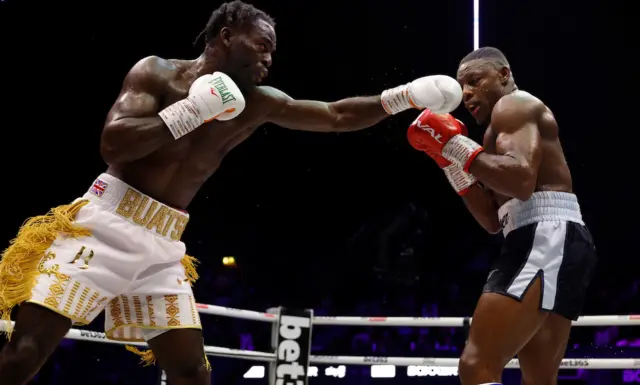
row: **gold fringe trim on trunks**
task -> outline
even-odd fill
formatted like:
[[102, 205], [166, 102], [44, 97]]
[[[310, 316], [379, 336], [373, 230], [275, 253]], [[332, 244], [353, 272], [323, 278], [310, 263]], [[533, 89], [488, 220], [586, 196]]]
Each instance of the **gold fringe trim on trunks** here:
[[[10, 321], [11, 312], [14, 307], [30, 299], [37, 278], [41, 273], [38, 267], [41, 260], [51, 245], [59, 235], [75, 238], [91, 235], [90, 230], [74, 225], [74, 219], [77, 214], [88, 202], [87, 200], [80, 200], [68, 205], [58, 206], [45, 215], [30, 218], [23, 224], [15, 238], [10, 242], [10, 246], [4, 251], [0, 260], [0, 320]], [[9, 338], [13, 329], [9, 326], [6, 333]]]
[[196, 282], [199, 277], [197, 272], [196, 267], [199, 263], [198, 259], [188, 255], [186, 255], [182, 258], [181, 263], [185, 270], [185, 274], [187, 279], [191, 286]]
[[[147, 366], [154, 365], [156, 360], [155, 356], [151, 350], [141, 351], [135, 347], [127, 344], [126, 349], [129, 351], [141, 357], [141, 361], [145, 367]], [[211, 370], [211, 365], [205, 352], [204, 357], [204, 366], [209, 373]]]

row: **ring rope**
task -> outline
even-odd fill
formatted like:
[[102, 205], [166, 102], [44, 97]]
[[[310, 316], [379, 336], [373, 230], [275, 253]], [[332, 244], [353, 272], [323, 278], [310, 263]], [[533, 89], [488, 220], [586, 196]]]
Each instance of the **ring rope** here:
[[[422, 366], [457, 367], [459, 359], [455, 358], [423, 358], [419, 357], [341, 356], [310, 355], [310, 363], [323, 364], [364, 365], [369, 366], [373, 365]], [[640, 368], [640, 358], [605, 359], [583, 358], [569, 359], [564, 358], [561, 364], [560, 369], [631, 369]], [[247, 360], [271, 362], [275, 361], [275, 354], [265, 352], [242, 350], [213, 346], [205, 346], [204, 351], [208, 355], [243, 359]], [[147, 347], [147, 343], [139, 342], [125, 342], [106, 339], [106, 333], [71, 328], [64, 338], [68, 339], [122, 345], [131, 345]], [[518, 360], [514, 359], [507, 364], [506, 368], [519, 368]], [[6, 331], [9, 323], [3, 320], [0, 324], [0, 331]]]
[[[415, 327], [463, 327], [466, 320], [471, 321], [472, 317], [361, 317], [347, 316], [325, 317], [313, 317], [312, 325], [357, 326], [392, 326]], [[277, 316], [273, 314], [219, 306], [215, 305], [197, 304], [197, 308], [199, 313], [272, 323], [276, 322]], [[584, 316], [573, 322], [572, 326], [629, 326], [640, 325], [640, 315], [595, 315], [593, 316]]]

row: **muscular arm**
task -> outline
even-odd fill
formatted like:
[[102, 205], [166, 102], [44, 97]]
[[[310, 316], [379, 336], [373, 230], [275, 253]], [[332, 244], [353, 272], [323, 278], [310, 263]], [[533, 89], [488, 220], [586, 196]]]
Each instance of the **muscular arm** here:
[[261, 87], [274, 106], [265, 120], [290, 129], [319, 132], [346, 132], [364, 129], [372, 126], [389, 116], [384, 110], [379, 96], [359, 97], [349, 98], [330, 103], [318, 101], [298, 100], [293, 99], [281, 91], [271, 87]]
[[462, 198], [467, 208], [479, 224], [488, 232], [492, 234], [498, 233], [501, 229], [498, 216], [498, 208], [494, 198], [490, 191], [486, 190], [480, 185], [477, 184], [472, 186]]
[[161, 118], [157, 115], [160, 107], [159, 95], [167, 69], [158, 63], [158, 58], [150, 57], [142, 60], [134, 66], [126, 77], [120, 95], [108, 114], [101, 138], [101, 155], [107, 164], [125, 163], [142, 158], [155, 151], [167, 143], [175, 139]]
[[469, 172], [489, 188], [501, 194], [513, 197], [522, 200], [528, 200], [535, 190], [537, 175], [541, 159], [540, 139], [535, 108], [530, 102], [518, 100], [514, 97], [505, 97], [495, 106], [491, 120], [491, 129], [497, 132], [496, 147], [496, 156], [482, 152], [474, 159], [469, 168]]

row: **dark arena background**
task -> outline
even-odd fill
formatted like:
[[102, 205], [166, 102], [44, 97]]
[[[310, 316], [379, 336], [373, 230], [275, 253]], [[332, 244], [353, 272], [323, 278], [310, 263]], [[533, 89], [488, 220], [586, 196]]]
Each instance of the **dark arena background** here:
[[[317, 316], [409, 317], [470, 317], [492, 262], [499, 251], [503, 235], [490, 236], [475, 222], [433, 161], [407, 144], [406, 129], [419, 112], [407, 111], [366, 130], [351, 133], [327, 134], [294, 131], [267, 124], [229, 154], [189, 207], [191, 219], [184, 238], [189, 253], [201, 261], [195, 292], [199, 303], [264, 312], [271, 307], [312, 308]], [[640, 313], [639, 236], [637, 189], [638, 138], [636, 62], [631, 56], [639, 46], [631, 31], [631, 1], [396, 0], [392, 1], [336, 0], [267, 0], [250, 2], [275, 17], [278, 47], [267, 83], [297, 98], [331, 101], [350, 96], [378, 94], [385, 89], [431, 73], [454, 76], [460, 59], [474, 48], [474, 36], [481, 46], [497, 46], [507, 55], [519, 87], [541, 98], [555, 112], [563, 145], [585, 221], [595, 238], [599, 260], [583, 315], [630, 315]], [[0, 237], [7, 244], [24, 220], [81, 196], [97, 175], [107, 169], [98, 152], [102, 124], [129, 68], [145, 55], [190, 59], [199, 56], [203, 45], [191, 45], [220, 1], [56, 1], [4, 0], [0, 2], [0, 27], [3, 100], [1, 110], [4, 213]], [[385, 357], [423, 357], [458, 358], [465, 343], [466, 328], [370, 326], [313, 326], [312, 355], [384, 357], [362, 365], [312, 363], [309, 372], [311, 384], [459, 384], [456, 367], [433, 365], [389, 365]], [[145, 367], [121, 345], [105, 344], [100, 333], [82, 333], [95, 341], [65, 339], [31, 384], [79, 385], [156, 384], [161, 382], [157, 367]], [[640, 325], [610, 326], [604, 324], [573, 328], [565, 358], [638, 358], [630, 366], [602, 370], [592, 361], [575, 361], [588, 369], [561, 369], [560, 384], [593, 385], [640, 383]], [[270, 352], [270, 324], [201, 313], [206, 346]], [[210, 355], [213, 384], [268, 385], [268, 363]], [[482, 133], [462, 106], [452, 114], [464, 121], [477, 141]], [[519, 370], [506, 369], [504, 384], [520, 384]], [[102, 315], [93, 324], [83, 330], [103, 331]]]

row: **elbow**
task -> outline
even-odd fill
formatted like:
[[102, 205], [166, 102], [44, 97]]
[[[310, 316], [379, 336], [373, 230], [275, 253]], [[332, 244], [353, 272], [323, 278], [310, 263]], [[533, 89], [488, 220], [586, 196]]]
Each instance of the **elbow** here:
[[529, 200], [535, 191], [536, 183], [537, 176], [533, 169], [529, 168], [525, 168], [522, 172], [521, 176], [515, 180], [514, 179], [515, 184], [513, 193], [513, 197], [519, 200], [524, 201]]
[[338, 132], [344, 132], [349, 131], [349, 127], [344, 122], [344, 118], [343, 120], [341, 116], [336, 116], [332, 121], [330, 128], [331, 131]]
[[349, 117], [343, 112], [340, 109], [335, 103], [330, 103], [329, 106], [330, 115], [331, 117], [329, 130], [335, 132], [347, 132], [352, 130], [352, 125], [350, 124]]
[[118, 163], [119, 160], [118, 153], [115, 149], [107, 144], [106, 145], [104, 141], [102, 141], [100, 148], [100, 153], [103, 160], [106, 164], [111, 165]]
[[112, 137], [113, 136], [109, 134], [109, 130], [105, 128], [102, 135], [100, 146], [100, 153], [103, 160], [106, 164], [111, 165], [121, 163], [123, 153], [120, 148], [114, 141]]
[[513, 194], [513, 197], [521, 201], [526, 201], [530, 199], [534, 191], [534, 188], [530, 188], [528, 185], [524, 185], [519, 187], [518, 188]]
[[489, 215], [485, 215], [481, 221], [478, 221], [488, 234], [496, 234], [502, 231], [502, 226], [499, 220], [497, 210]]

